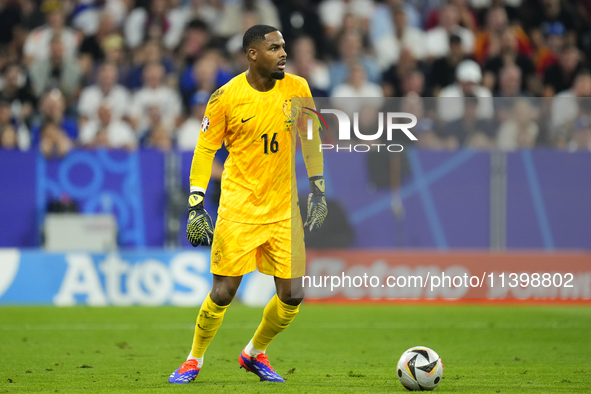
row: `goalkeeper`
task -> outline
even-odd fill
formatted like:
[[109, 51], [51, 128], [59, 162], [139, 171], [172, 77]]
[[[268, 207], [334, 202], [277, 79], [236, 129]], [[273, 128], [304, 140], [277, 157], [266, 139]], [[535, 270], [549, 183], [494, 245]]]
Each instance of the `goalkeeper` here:
[[[328, 212], [324, 195], [323, 162], [316, 122], [312, 139], [307, 139], [307, 120], [299, 117], [292, 118], [291, 97], [303, 98], [307, 107], [314, 107], [308, 83], [303, 78], [283, 72], [286, 62], [285, 42], [278, 29], [264, 25], [255, 25], [247, 30], [243, 38], [243, 48], [250, 67], [211, 95], [203, 121], [191, 168], [187, 237], [193, 245], [211, 246], [211, 271], [213, 275], [213, 285], [198, 314], [191, 351], [187, 359], [169, 378], [169, 383], [189, 383], [195, 379], [203, 365], [205, 352], [216, 333], [244, 275], [255, 270], [274, 277], [277, 293], [266, 306], [260, 325], [238, 358], [240, 366], [257, 375], [262, 381], [283, 382], [283, 378], [271, 367], [266, 354], [267, 348], [276, 335], [286, 329], [297, 314], [303, 298], [301, 279], [305, 272], [304, 225], [313, 231], [321, 227]], [[215, 230], [211, 218], [204, 209], [203, 203], [215, 153], [224, 142], [229, 152], [222, 178], [222, 191]], [[303, 225], [297, 202], [297, 189], [295, 179], [295, 148], [297, 135], [300, 131], [303, 154], [310, 182], [311, 191], [307, 203], [307, 220]]]

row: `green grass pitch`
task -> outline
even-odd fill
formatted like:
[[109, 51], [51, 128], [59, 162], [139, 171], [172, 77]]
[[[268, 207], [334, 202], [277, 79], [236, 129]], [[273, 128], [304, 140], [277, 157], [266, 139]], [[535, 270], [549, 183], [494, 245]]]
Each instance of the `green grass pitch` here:
[[234, 304], [228, 310], [223, 324], [205, 357], [205, 365], [196, 381], [187, 385], [169, 385], [167, 376], [183, 362], [190, 349], [197, 308], [149, 307], [102, 308], [0, 307], [0, 393], [48, 392], [179, 393], [365, 393], [406, 392], [395, 375], [395, 365], [403, 351], [415, 345], [431, 346], [443, 358], [444, 378], [434, 392], [494, 393], [591, 393], [591, 310], [590, 306], [394, 305], [304, 305], [294, 323], [271, 344], [268, 353], [274, 368], [287, 379], [285, 384], [259, 382], [255, 375], [239, 370], [237, 358], [259, 323], [263, 309]]

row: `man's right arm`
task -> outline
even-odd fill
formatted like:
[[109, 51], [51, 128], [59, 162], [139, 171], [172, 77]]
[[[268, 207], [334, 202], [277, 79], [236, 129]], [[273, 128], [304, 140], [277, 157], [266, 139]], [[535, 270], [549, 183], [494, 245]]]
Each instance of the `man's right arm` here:
[[203, 245], [208, 246], [212, 244], [214, 227], [211, 218], [204, 208], [205, 193], [210, 179], [215, 152], [221, 147], [226, 129], [225, 111], [220, 99], [224, 90], [220, 89], [213, 94], [209, 101], [199, 134], [197, 145], [194, 152], [190, 176], [190, 193], [188, 205], [189, 215], [187, 226], [187, 237], [193, 246]]

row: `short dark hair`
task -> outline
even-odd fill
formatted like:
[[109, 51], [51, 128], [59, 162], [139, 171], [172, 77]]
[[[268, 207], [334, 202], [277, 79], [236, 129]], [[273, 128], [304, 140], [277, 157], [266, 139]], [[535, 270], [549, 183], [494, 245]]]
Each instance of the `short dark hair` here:
[[264, 25], [258, 24], [260, 25], [255, 25], [249, 28], [245, 33], [243, 37], [243, 44], [242, 44], [244, 52], [247, 53], [249, 48], [253, 42], [260, 41], [265, 41], [265, 35], [278, 30], [277, 28], [268, 25]]

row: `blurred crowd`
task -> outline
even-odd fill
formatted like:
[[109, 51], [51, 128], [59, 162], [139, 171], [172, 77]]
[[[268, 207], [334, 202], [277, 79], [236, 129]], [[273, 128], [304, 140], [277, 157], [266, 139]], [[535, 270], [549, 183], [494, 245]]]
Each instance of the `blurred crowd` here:
[[172, 0], [4, 0], [0, 2], [0, 149], [40, 149], [47, 157], [62, 157], [74, 148], [140, 148], [193, 150], [210, 93], [249, 67], [242, 49], [242, 36], [248, 27], [260, 23], [278, 27], [285, 37], [289, 72], [305, 77], [316, 97], [402, 97], [400, 105], [418, 116], [419, 145], [432, 150], [461, 148], [513, 150], [543, 145], [566, 150], [591, 150], [591, 98], [591, 75], [587, 67], [591, 57], [591, 0]]

